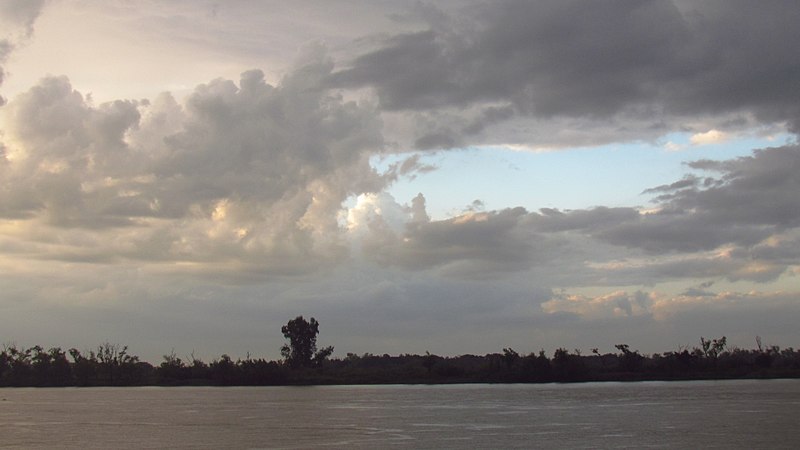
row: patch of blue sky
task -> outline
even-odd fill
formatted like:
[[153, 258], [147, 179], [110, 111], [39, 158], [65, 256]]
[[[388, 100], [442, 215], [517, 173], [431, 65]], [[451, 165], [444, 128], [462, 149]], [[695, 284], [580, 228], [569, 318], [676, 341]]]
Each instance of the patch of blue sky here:
[[[556, 208], [562, 210], [581, 209], [599, 206], [648, 206], [650, 198], [643, 190], [678, 181], [691, 171], [684, 163], [701, 159], [724, 160], [750, 155], [754, 149], [784, 145], [791, 141], [790, 134], [771, 137], [745, 136], [705, 145], [693, 145], [689, 134], [673, 133], [654, 143], [629, 143], [538, 152], [521, 151], [505, 147], [477, 147], [421, 154], [421, 163], [437, 166], [437, 170], [398, 180], [387, 191], [400, 203], [407, 203], [421, 191], [426, 198], [429, 215], [436, 220], [458, 215], [471, 208], [477, 199], [487, 211], [520, 206], [532, 211], [542, 208]], [[406, 154], [372, 159], [372, 165], [383, 172], [392, 164], [409, 156]]]

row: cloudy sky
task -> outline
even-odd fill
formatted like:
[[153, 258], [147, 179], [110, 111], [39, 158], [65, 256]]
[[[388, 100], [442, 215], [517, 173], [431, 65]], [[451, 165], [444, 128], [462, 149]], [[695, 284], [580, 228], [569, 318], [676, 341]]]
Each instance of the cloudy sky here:
[[89, 348], [106, 341], [120, 343], [153, 363], [169, 351], [211, 359], [223, 354], [277, 358], [283, 341], [280, 326], [297, 315], [314, 316], [321, 322], [320, 344], [336, 346], [336, 352], [482, 354], [511, 347], [523, 353], [560, 347], [610, 351], [621, 342], [649, 354], [697, 344], [700, 337], [727, 336], [732, 345], [751, 348], [759, 334], [766, 344], [798, 347], [800, 307], [800, 58], [800, 3], [790, 1], [489, 1], [311, 0], [293, 1], [176, 1], [6, 0], [0, 3], [0, 333], [3, 343]]

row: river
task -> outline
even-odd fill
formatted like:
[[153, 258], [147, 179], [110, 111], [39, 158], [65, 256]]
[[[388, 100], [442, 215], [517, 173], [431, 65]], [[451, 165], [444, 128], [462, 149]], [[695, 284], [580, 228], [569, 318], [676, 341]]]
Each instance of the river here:
[[446, 385], [282, 387], [12, 388], [0, 389], [0, 448], [72, 448], [79, 449], [136, 448], [410, 448], [765, 448], [796, 448], [800, 440], [800, 380], [742, 380], [722, 381], [552, 384], [540, 385]]

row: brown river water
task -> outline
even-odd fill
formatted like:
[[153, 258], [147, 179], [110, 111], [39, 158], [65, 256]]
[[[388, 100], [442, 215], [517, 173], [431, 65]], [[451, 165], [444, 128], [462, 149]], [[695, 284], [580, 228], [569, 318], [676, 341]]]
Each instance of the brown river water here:
[[797, 448], [800, 444], [800, 380], [742, 380], [722, 381], [554, 384], [538, 385], [457, 385], [274, 387], [19, 388], [0, 389], [0, 448], [38, 449], [43, 448], [104, 449], [176, 448], [197, 449], [242, 448], [288, 449], [327, 448], [674, 448], [764, 449]]

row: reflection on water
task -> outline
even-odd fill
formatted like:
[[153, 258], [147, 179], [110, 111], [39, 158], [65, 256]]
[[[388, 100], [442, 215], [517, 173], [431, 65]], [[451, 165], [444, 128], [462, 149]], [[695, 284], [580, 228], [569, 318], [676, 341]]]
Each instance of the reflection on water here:
[[201, 388], [44, 388], [0, 389], [0, 448], [359, 448], [392, 447], [407, 448], [794, 448], [800, 440], [800, 380], [616, 383], [592, 383], [564, 385], [345, 386], [313, 387]]

